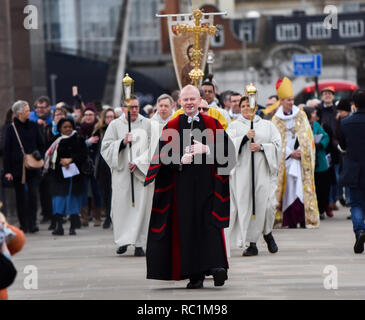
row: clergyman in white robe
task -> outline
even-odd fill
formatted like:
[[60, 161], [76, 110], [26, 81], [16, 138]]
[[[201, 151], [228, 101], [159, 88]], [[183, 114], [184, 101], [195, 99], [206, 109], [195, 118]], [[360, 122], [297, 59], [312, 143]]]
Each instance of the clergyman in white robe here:
[[246, 142], [239, 153], [240, 146], [243, 139], [251, 128], [251, 122], [241, 115], [228, 127], [227, 132], [234, 143], [236, 151], [237, 162], [236, 167], [232, 170], [230, 178], [231, 205], [230, 216], [230, 225], [226, 232], [227, 250], [230, 257], [230, 245], [239, 247], [244, 246], [245, 242], [256, 243], [262, 234], [266, 235], [271, 233], [275, 219], [276, 201], [275, 192], [277, 185], [278, 166], [281, 158], [281, 140], [280, 133], [270, 121], [264, 120], [256, 115], [254, 119], [255, 143], [262, 145], [264, 151], [254, 152], [255, 172], [255, 219], [252, 218], [252, 165], [251, 158], [250, 141]]
[[139, 115], [135, 121], [131, 123], [131, 132], [133, 136], [132, 149], [132, 162], [136, 164], [136, 169], [134, 172], [134, 183], [135, 207], [132, 207], [131, 184], [131, 178], [130, 171], [128, 166], [130, 162], [130, 146], [121, 149], [121, 144], [123, 140], [128, 132], [128, 122], [124, 114], [120, 118], [113, 120], [109, 125], [102, 142], [101, 153], [103, 157], [111, 169], [112, 177], [112, 195], [111, 216], [113, 224], [114, 240], [118, 246], [133, 245], [136, 247], [146, 247], [149, 220], [152, 207], [152, 203], [154, 184], [144, 187], [144, 182], [148, 169], [152, 152], [150, 147], [151, 145], [151, 121], [143, 116]]

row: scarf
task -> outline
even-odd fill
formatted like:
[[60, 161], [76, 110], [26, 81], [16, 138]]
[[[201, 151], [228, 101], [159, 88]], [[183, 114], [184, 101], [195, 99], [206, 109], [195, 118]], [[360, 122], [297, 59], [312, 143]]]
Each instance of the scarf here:
[[55, 165], [57, 158], [57, 151], [59, 144], [63, 139], [67, 139], [71, 137], [75, 134], [78, 133], [74, 130], [71, 134], [70, 136], [62, 135], [55, 140], [46, 152], [45, 157], [45, 161], [43, 173], [46, 173], [50, 167], [50, 165], [53, 170], [55, 169]]
[[87, 138], [91, 136], [94, 130], [95, 126], [97, 122], [96, 120], [94, 123], [84, 123], [86, 122], [81, 123], [79, 131], [80, 136], [84, 137], [82, 138]]

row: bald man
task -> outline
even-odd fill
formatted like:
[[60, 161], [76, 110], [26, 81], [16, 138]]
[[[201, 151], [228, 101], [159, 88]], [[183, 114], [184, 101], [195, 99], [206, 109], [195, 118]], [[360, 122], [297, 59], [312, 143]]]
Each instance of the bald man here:
[[[233, 152], [234, 148], [218, 120], [199, 112], [198, 108], [201, 104], [200, 93], [198, 89], [189, 85], [183, 88], [179, 100], [184, 112], [168, 122], [163, 131], [159, 146], [154, 157], [155, 161], [151, 164], [146, 179], [145, 186], [155, 180], [155, 190], [148, 237], [147, 252], [147, 279], [178, 280], [189, 279], [188, 289], [202, 288], [204, 279], [206, 274], [213, 274], [214, 286], [223, 286], [227, 277], [228, 264], [226, 255], [223, 228], [227, 228], [229, 224], [229, 167], [235, 164], [228, 159], [223, 165], [218, 159], [224, 151], [228, 152], [229, 143]], [[171, 154], [176, 157], [171, 161], [167, 161], [168, 152], [164, 151], [170, 142], [172, 146]], [[166, 138], [172, 135], [176, 138], [167, 143]], [[224, 173], [218, 169], [228, 165]], [[203, 135], [208, 131], [212, 132], [207, 136]]]

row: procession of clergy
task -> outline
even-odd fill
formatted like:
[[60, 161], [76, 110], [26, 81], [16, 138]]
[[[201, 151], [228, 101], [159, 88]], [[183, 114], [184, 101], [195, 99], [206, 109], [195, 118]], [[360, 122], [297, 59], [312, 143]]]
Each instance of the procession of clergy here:
[[[276, 88], [279, 101], [259, 115], [253, 117], [247, 93], [238, 97], [240, 114], [232, 114], [219, 106], [215, 97], [215, 84], [207, 80], [198, 88], [188, 85], [181, 90], [178, 110], [173, 110], [173, 99], [165, 93], [157, 101], [157, 112], [150, 120], [140, 115], [138, 98], [133, 96], [130, 102], [131, 132], [128, 128], [128, 113], [125, 105], [124, 114], [109, 125], [102, 143], [101, 154], [111, 168], [112, 176], [112, 215], [114, 237], [118, 254], [126, 253], [128, 246], [146, 249], [147, 279], [174, 280], [190, 279], [187, 289], [202, 288], [205, 276], [213, 275], [215, 286], [222, 286], [228, 278], [228, 259], [231, 247], [243, 247], [243, 256], [253, 256], [258, 254], [256, 243], [262, 235], [271, 254], [279, 250], [272, 234], [273, 227], [287, 227], [318, 228], [319, 218], [314, 179], [315, 159], [315, 147], [312, 131], [306, 114], [294, 105], [292, 82], [287, 78], [278, 80]], [[131, 201], [131, 172], [134, 177], [135, 206]]]

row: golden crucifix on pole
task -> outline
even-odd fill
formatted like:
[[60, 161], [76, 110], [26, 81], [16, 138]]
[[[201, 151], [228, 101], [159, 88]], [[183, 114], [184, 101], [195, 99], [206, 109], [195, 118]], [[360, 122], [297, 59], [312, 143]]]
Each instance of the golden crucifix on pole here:
[[204, 72], [200, 69], [201, 61], [203, 56], [203, 52], [200, 48], [200, 37], [202, 33], [207, 33], [210, 35], [215, 35], [217, 32], [217, 28], [214, 26], [202, 26], [201, 21], [203, 14], [202, 10], [196, 9], [193, 12], [193, 16], [195, 20], [195, 26], [181, 25], [177, 25], [176, 30], [176, 34], [189, 33], [194, 33], [194, 47], [193, 51], [192, 58], [194, 65], [194, 69], [188, 74], [192, 80], [194, 85], [198, 88], [199, 82], [204, 78]]

